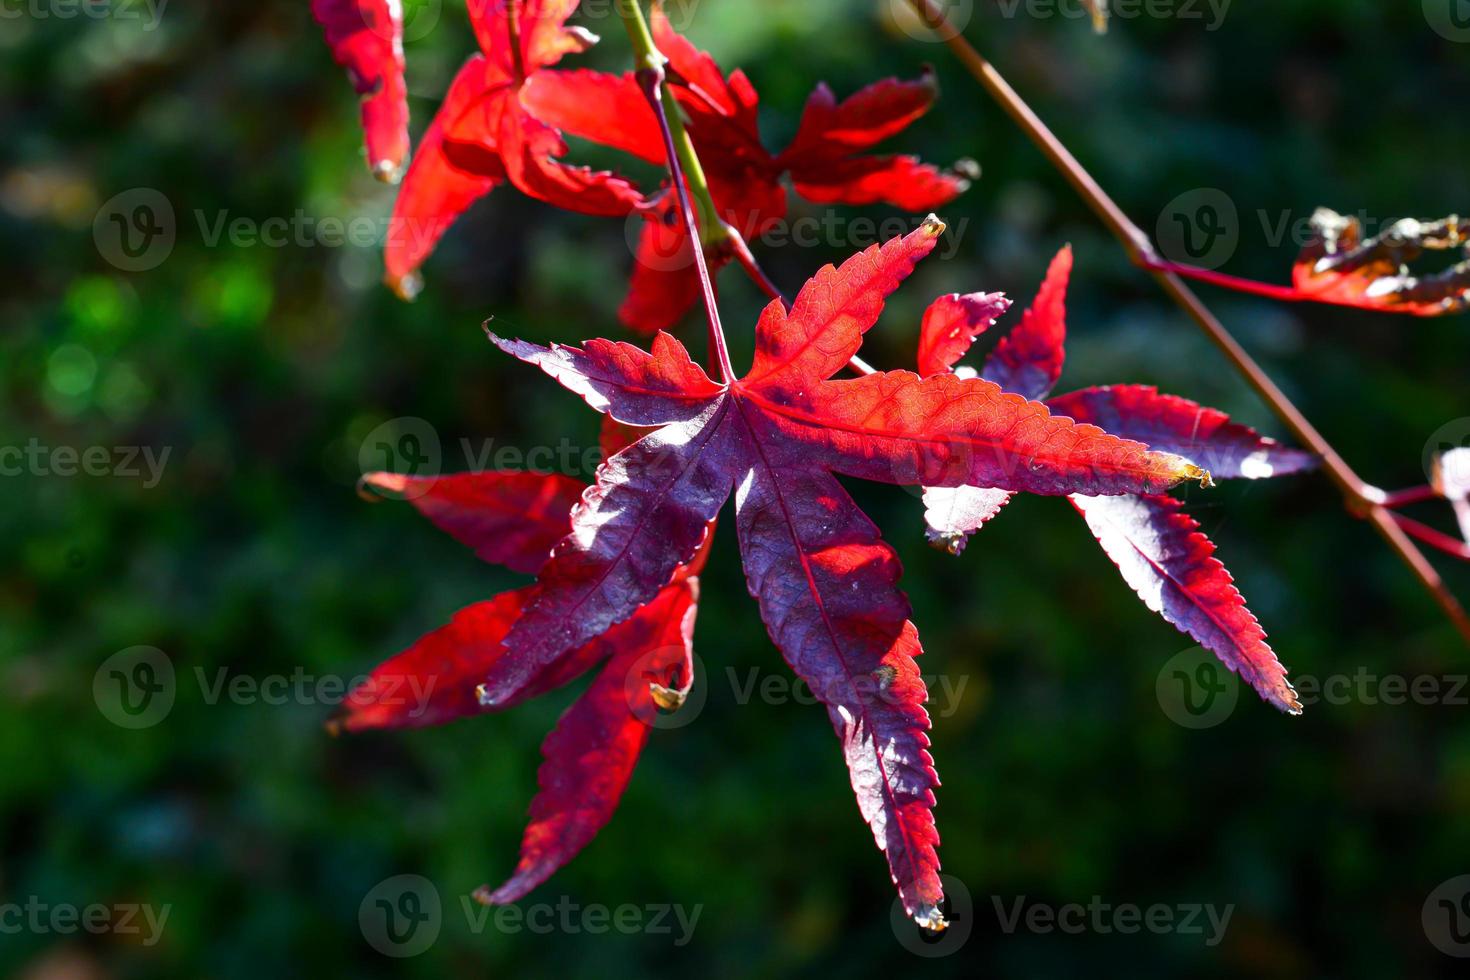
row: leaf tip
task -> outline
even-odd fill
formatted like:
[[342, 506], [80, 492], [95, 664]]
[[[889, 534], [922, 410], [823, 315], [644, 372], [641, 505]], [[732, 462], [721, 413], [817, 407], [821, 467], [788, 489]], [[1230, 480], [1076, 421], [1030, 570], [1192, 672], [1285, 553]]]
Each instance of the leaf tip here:
[[384, 159], [375, 162], [372, 166], [372, 173], [377, 180], [386, 184], [395, 185], [399, 183], [403, 177], [404, 169], [401, 162]]
[[924, 220], [921, 226], [920, 230], [932, 237], [936, 238], [944, 232], [947, 226], [943, 220], [936, 214], [930, 213]]
[[357, 482], [356, 491], [360, 498], [370, 503], [379, 503], [386, 498], [397, 499], [403, 495], [407, 487], [407, 479], [399, 474], [388, 472], [373, 472], [362, 475]]
[[1282, 709], [1287, 714], [1295, 717], [1303, 715], [1303, 705], [1296, 691], [1289, 681], [1283, 679], [1282, 685], [1284, 689], [1281, 693]]
[[518, 342], [501, 337], [491, 329], [493, 318], [489, 318], [482, 325], [482, 329], [489, 341], [503, 352], [516, 356], [515, 346]]
[[574, 53], [584, 53], [601, 42], [601, 37], [595, 33], [583, 27], [576, 26], [565, 27], [566, 33], [578, 47]]
[[952, 556], [960, 556], [964, 550], [968, 540], [968, 535], [963, 532], [938, 532], [931, 529], [926, 537], [931, 546]]
[[949, 924], [938, 907], [934, 905], [924, 905], [916, 909], [913, 914], [913, 920], [920, 928], [928, 932], [937, 934], [943, 932], [948, 928]]
[[1202, 489], [1211, 489], [1217, 486], [1210, 471], [1186, 461], [1183, 468], [1182, 481], [1197, 481]]
[[655, 704], [662, 713], [671, 714], [678, 711], [685, 703], [688, 692], [668, 687], [655, 683], [650, 683], [649, 687], [651, 696]]
[[385, 277], [385, 283], [402, 301], [411, 302], [416, 299], [423, 289], [423, 279], [417, 272], [410, 272], [399, 276], [390, 274]]

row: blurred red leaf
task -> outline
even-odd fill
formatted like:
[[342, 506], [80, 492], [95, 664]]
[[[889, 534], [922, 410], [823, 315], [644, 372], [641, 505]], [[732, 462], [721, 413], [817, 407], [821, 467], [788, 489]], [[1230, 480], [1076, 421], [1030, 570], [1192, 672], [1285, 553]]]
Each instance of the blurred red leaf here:
[[402, 15], [399, 0], [311, 0], [312, 13], [321, 26], [336, 61], [346, 69], [354, 89], [362, 99], [361, 110], [369, 167], [379, 179], [396, 183], [409, 154], [409, 120], [402, 39]]
[[1470, 257], [1470, 232], [1457, 216], [1433, 221], [1406, 219], [1397, 222], [1377, 236], [1364, 239], [1360, 219], [1319, 207], [1310, 220], [1313, 236], [1294, 264], [1291, 286], [1272, 285], [1179, 263], [1152, 262], [1153, 267], [1229, 289], [1288, 302], [1311, 302], [1428, 317], [1464, 312], [1470, 305], [1470, 258], [1433, 273], [1416, 275], [1409, 265], [1428, 252], [1460, 251]]
[[[544, 760], [517, 871], [497, 892], [481, 891], [483, 900], [511, 902], [524, 895], [580, 851], [613, 814], [660, 708], [675, 707], [692, 683], [692, 640], [701, 556], [697, 556], [635, 613], [532, 675], [493, 710], [504, 709], [568, 684], [600, 663], [604, 665], [589, 689], [572, 705], [543, 745]], [[377, 667], [348, 696], [329, 729], [352, 732], [437, 725], [490, 711], [478, 689], [499, 662], [513, 656], [503, 641], [540, 590], [535, 584], [464, 608], [449, 622]], [[413, 479], [379, 472], [363, 478], [367, 486], [405, 496], [434, 523], [490, 561], [533, 572], [548, 557], [550, 546], [570, 529], [569, 512], [583, 486], [566, 477], [506, 471]], [[617, 443], [633, 433], [623, 429], [608, 436]], [[512, 516], [517, 505], [523, 505], [519, 521]]]
[[1470, 306], [1470, 260], [1436, 274], [1420, 277], [1412, 274], [1408, 265], [1427, 251], [1464, 250], [1470, 257], [1470, 232], [1455, 216], [1437, 221], [1400, 220], [1376, 237], [1363, 239], [1360, 220], [1323, 208], [1314, 213], [1311, 224], [1315, 235], [1293, 268], [1293, 283], [1300, 297], [1313, 301], [1425, 316], [1459, 312]]
[[644, 202], [636, 187], [619, 176], [559, 162], [569, 149], [558, 132], [523, 109], [520, 93], [529, 76], [569, 53], [585, 51], [597, 38], [564, 25], [577, 6], [576, 0], [524, 0], [518, 4], [476, 2], [468, 10], [483, 53], [473, 55], [461, 69], [409, 169], [395, 205], [385, 253], [386, 280], [401, 296], [410, 297], [419, 289], [417, 271], [452, 222], [476, 200], [506, 181], [527, 195], [565, 209], [594, 215], [625, 216]]
[[[789, 173], [798, 193], [814, 202], [859, 205], [886, 202], [909, 211], [928, 211], [949, 202], [969, 185], [965, 174], [939, 169], [907, 156], [860, 156], [862, 152], [906, 128], [931, 108], [938, 90], [930, 73], [913, 82], [889, 79], [875, 83], [840, 103], [824, 84], [811, 95], [794, 141], [783, 153], [775, 154], [763, 147], [757, 123], [758, 95], [746, 75], [737, 70], [727, 77], [713, 59], [676, 32], [657, 5], [651, 18], [655, 42], [669, 61], [670, 76], [721, 218], [747, 240], [760, 236], [787, 215], [787, 196], [780, 179]], [[525, 86], [521, 100], [540, 120], [565, 131], [630, 153], [661, 166], [665, 155], [655, 119], [633, 75], [547, 71], [539, 73]], [[672, 327], [695, 303], [700, 292], [686, 231], [669, 201], [666, 207], [646, 212], [631, 291], [619, 314], [624, 324], [647, 334]], [[709, 258], [714, 266], [729, 262], [730, 254], [711, 248]]]

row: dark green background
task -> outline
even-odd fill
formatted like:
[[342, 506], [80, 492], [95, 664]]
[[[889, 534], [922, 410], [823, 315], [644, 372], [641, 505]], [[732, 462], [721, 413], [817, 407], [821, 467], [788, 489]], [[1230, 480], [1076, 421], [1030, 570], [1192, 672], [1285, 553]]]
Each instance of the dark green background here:
[[[696, 645], [714, 683], [696, 724], [654, 735], [619, 814], [590, 849], [525, 903], [702, 905], [693, 942], [676, 949], [669, 936], [470, 933], [459, 897], [512, 868], [542, 738], [571, 694], [438, 730], [331, 740], [320, 729], [330, 705], [207, 704], [193, 674], [353, 676], [514, 577], [482, 565], [400, 505], [369, 506], [353, 494], [362, 440], [385, 420], [418, 416], [438, 430], [446, 470], [461, 469], [460, 438], [519, 447], [594, 443], [597, 421], [578, 401], [485, 343], [481, 320], [534, 339], [621, 336], [613, 317], [630, 261], [622, 223], [567, 215], [501, 190], [455, 227], [428, 266], [425, 295], [405, 306], [380, 287], [377, 248], [208, 246], [195, 217], [385, 216], [392, 194], [365, 173], [353, 96], [300, 1], [168, 5], [155, 32], [135, 20], [41, 17], [8, 0], [0, 33], [0, 445], [171, 447], [165, 479], [5, 477], [0, 491], [0, 901], [170, 905], [162, 941], [150, 949], [125, 936], [0, 935], [0, 969], [11, 976], [68, 977], [830, 975], [1436, 977], [1464, 968], [1426, 941], [1420, 907], [1437, 884], [1470, 871], [1470, 730], [1464, 705], [1319, 704], [1292, 720], [1243, 694], [1227, 723], [1199, 732], [1171, 723], [1154, 697], [1159, 667], [1190, 644], [1139, 604], [1065, 503], [1023, 498], [955, 560], [925, 548], [918, 501], [905, 490], [860, 485], [858, 496], [903, 555], [929, 672], [967, 683], [958, 711], [934, 723], [944, 867], [974, 895], [973, 933], [961, 953], [928, 962], [906, 953], [888, 924], [893, 891], [855, 805], [825, 711], [796, 704], [736, 703], [725, 670], [785, 673], [746, 594], [727, 525], [707, 574]], [[1296, 248], [1262, 229], [1325, 204], [1371, 216], [1436, 215], [1470, 207], [1464, 92], [1470, 87], [1470, 47], [1432, 32], [1417, 0], [1236, 3], [1215, 31], [1202, 19], [1134, 17], [1099, 40], [1076, 18], [1028, 16], [979, 0], [968, 31], [1132, 214], [1151, 231], [1177, 194], [1219, 187], [1239, 208], [1239, 242], [1227, 270], [1279, 281]], [[940, 162], [974, 156], [985, 176], [944, 214], [959, 237], [955, 257], [928, 261], [895, 298], [864, 352], [878, 366], [909, 366], [922, 306], [942, 290], [1002, 289], [1024, 301], [1063, 241], [1078, 249], [1067, 384], [1149, 381], [1280, 434], [1266, 411], [940, 47], [895, 30], [879, 2], [704, 0], [689, 32], [760, 87], [767, 140], [781, 146], [818, 79], [844, 93], [933, 61], [945, 91], [936, 111], [893, 144]], [[1465, 675], [1470, 658], [1410, 576], [1318, 476], [1187, 495], [1288, 664], [1298, 674]], [[1435, 430], [1466, 416], [1467, 324], [1292, 307], [1205, 291], [1214, 308], [1366, 477], [1389, 487], [1423, 482], [1421, 451]], [[1004, 934], [991, 902], [1233, 903], [1226, 941], [1208, 949], [1198, 935]], [[422, 957], [393, 962], [363, 941], [357, 907], [374, 883], [403, 872], [429, 877], [447, 906], [440, 940]], [[112, 726], [93, 703], [93, 675], [110, 654], [141, 643], [165, 650], [179, 675], [178, 702], [161, 725], [135, 732]], [[177, 247], [157, 269], [124, 274], [99, 255], [91, 223], [115, 193], [156, 188], [178, 213]], [[460, 3], [446, 3], [436, 27], [407, 46], [417, 135], [472, 42]], [[865, 240], [758, 251], [786, 290]], [[742, 359], [760, 298], [736, 273], [724, 275], [724, 318]], [[628, 57], [616, 23], [590, 18], [606, 43], [585, 61], [616, 68]]]

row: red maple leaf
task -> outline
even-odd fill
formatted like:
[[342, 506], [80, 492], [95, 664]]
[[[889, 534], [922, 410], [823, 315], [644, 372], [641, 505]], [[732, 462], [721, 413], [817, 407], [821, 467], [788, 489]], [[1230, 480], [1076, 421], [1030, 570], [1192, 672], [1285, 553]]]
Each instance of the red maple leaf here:
[[[1292, 302], [1311, 302], [1427, 317], [1464, 312], [1470, 308], [1470, 228], [1457, 216], [1436, 220], [1403, 219], [1376, 236], [1364, 239], [1360, 219], [1320, 207], [1309, 220], [1313, 235], [1293, 266], [1291, 286], [1273, 285], [1183, 264], [1158, 261], [1147, 265], [1241, 292]], [[1457, 250], [1468, 258], [1436, 272], [1420, 275], [1413, 273], [1410, 265], [1426, 253]]]
[[492, 337], [502, 349], [541, 368], [593, 407], [623, 424], [654, 430], [607, 460], [571, 515], [570, 532], [556, 546], [503, 644], [513, 653], [497, 659], [484, 680], [482, 702], [493, 707], [511, 703], [591, 641], [636, 615], [707, 545], [711, 523], [732, 493], [747, 583], [777, 648], [824, 705], [838, 734], [860, 808], [888, 862], [905, 908], [921, 925], [942, 926], [933, 791], [939, 782], [928, 751], [926, 690], [914, 659], [922, 652], [906, 598], [896, 585], [901, 571], [895, 554], [837, 480], [838, 475], [909, 485], [976, 485], [1052, 495], [1154, 493], [1207, 474], [1188, 461], [1065, 419], [989, 381], [897, 371], [834, 381], [880, 314], [886, 298], [933, 247], [944, 226], [932, 216], [918, 231], [818, 271], [789, 309], [773, 300], [757, 323], [755, 363], [742, 378], [719, 383], [709, 378], [672, 335], [657, 333], [649, 350], [604, 340], [549, 348]]
[[312, 13], [321, 26], [335, 59], [347, 70], [354, 88], [362, 99], [362, 117], [369, 167], [380, 180], [396, 183], [409, 154], [409, 120], [402, 39], [402, 12], [399, 0], [311, 0]]
[[1434, 274], [1416, 277], [1408, 266], [1425, 252], [1458, 249], [1470, 257], [1470, 230], [1456, 217], [1435, 221], [1401, 220], [1373, 238], [1363, 239], [1360, 220], [1322, 208], [1315, 213], [1311, 221], [1315, 236], [1293, 267], [1293, 284], [1299, 296], [1313, 301], [1425, 316], [1461, 312], [1470, 307], [1470, 259]]
[[[661, 7], [655, 4], [651, 18], [655, 44], [669, 61], [668, 71], [720, 215], [743, 239], [751, 240], [774, 227], [787, 214], [787, 194], [780, 180], [788, 173], [798, 194], [815, 203], [860, 205], [886, 203], [920, 213], [946, 205], [968, 186], [967, 178], [902, 155], [864, 155], [866, 151], [908, 127], [931, 108], [938, 89], [930, 72], [917, 81], [882, 80], [839, 102], [824, 83], [810, 95], [794, 141], [782, 153], [771, 153], [762, 143], [757, 124], [758, 95], [746, 75], [737, 69], [727, 77], [717, 63], [674, 30]], [[563, 131], [619, 149], [661, 167], [667, 163], [657, 122], [633, 73], [618, 75], [582, 70], [540, 72], [525, 85], [521, 101], [539, 118]], [[623, 324], [646, 333], [671, 328], [696, 302], [700, 289], [689, 239], [671, 194], [657, 208], [646, 211], [630, 292], [619, 313]], [[709, 248], [708, 259], [716, 268], [732, 260], [729, 249]]]
[[[1316, 466], [1315, 455], [1284, 446], [1232, 421], [1223, 413], [1140, 384], [1096, 387], [1051, 397], [1064, 363], [1066, 287], [1073, 259], [1069, 247], [1056, 256], [1036, 299], [1017, 326], [998, 343], [981, 368], [979, 375], [1025, 397], [1045, 401], [1051, 412], [1201, 463], [1214, 477], [1255, 479], [1297, 472]], [[1174, 498], [1154, 493], [1104, 497], [1074, 492], [1069, 499], [1130, 586], [1152, 610], [1209, 649], [1256, 688], [1262, 696], [1285, 711], [1300, 713], [1300, 704], [1254, 615], [1248, 610], [1227, 569], [1213, 556], [1215, 548]], [[925, 316], [919, 348], [920, 374], [948, 377], [954, 364], [1005, 308], [995, 295], [941, 297]], [[1013, 494], [1004, 489], [926, 488], [924, 496], [930, 540], [958, 555], [970, 536], [1001, 510]]]
[[471, 57], [456, 76], [408, 171], [395, 204], [390, 235], [385, 248], [386, 282], [402, 295], [410, 298], [420, 288], [416, 271], [448, 227], [470, 204], [507, 181], [529, 196], [571, 211], [601, 216], [625, 216], [644, 202], [636, 187], [617, 175], [559, 162], [569, 149], [559, 133], [525, 110], [518, 95], [529, 76], [569, 54], [587, 50], [598, 38], [583, 30], [565, 26], [579, 0], [498, 0], [469, 3], [469, 12], [482, 52]]
[[[531, 677], [500, 709], [553, 690], [602, 665], [587, 691], [568, 709], [542, 745], [543, 761], [518, 864], [511, 878], [496, 890], [482, 889], [476, 896], [487, 902], [510, 903], [525, 895], [578, 853], [612, 817], [659, 711], [678, 708], [692, 683], [692, 640], [702, 555], [678, 568], [666, 585], [630, 616]], [[482, 681], [509, 652], [502, 641], [538, 592], [532, 585], [472, 605], [377, 668], [349, 694], [331, 730], [352, 732], [437, 725], [488, 711], [477, 694]], [[376, 472], [363, 477], [367, 487], [408, 498], [420, 511], [487, 561], [532, 574], [549, 558], [553, 544], [570, 531], [570, 513], [585, 485], [566, 477], [510, 470], [423, 478]], [[609, 430], [604, 441], [614, 452], [627, 444], [630, 434]]]

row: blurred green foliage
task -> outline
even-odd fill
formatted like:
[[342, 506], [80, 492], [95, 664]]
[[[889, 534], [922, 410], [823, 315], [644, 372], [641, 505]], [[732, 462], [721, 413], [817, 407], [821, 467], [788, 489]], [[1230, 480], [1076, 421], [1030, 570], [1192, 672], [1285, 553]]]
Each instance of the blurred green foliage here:
[[[353, 494], [364, 437], [388, 419], [420, 417], [439, 433], [445, 470], [466, 468], [460, 446], [594, 445], [597, 421], [573, 398], [484, 343], [481, 320], [532, 339], [620, 336], [613, 315], [630, 259], [622, 224], [557, 213], [504, 190], [471, 211], [428, 263], [425, 295], [405, 306], [380, 287], [377, 248], [209, 244], [218, 218], [384, 219], [392, 196], [364, 171], [353, 96], [300, 1], [162, 6], [161, 16], [57, 16], [66, 4], [0, 1], [0, 242], [7, 266], [0, 292], [0, 446], [169, 448], [163, 478], [6, 476], [0, 520], [0, 903], [143, 903], [171, 909], [161, 940], [30, 931], [0, 935], [0, 967], [8, 976], [66, 977], [835, 975], [1421, 977], [1457, 975], [1425, 937], [1420, 907], [1439, 882], [1470, 871], [1470, 732], [1464, 705], [1321, 704], [1287, 719], [1245, 694], [1226, 724], [1196, 732], [1172, 723], [1154, 699], [1160, 665], [1190, 644], [1139, 605], [1063, 502], [1023, 499], [956, 560], [924, 547], [919, 502], [905, 490], [860, 485], [855, 492], [903, 556], [930, 672], [967, 685], [933, 732], [945, 866], [974, 896], [973, 935], [955, 956], [917, 960], [890, 930], [891, 889], [820, 707], [737, 701], [727, 672], [785, 673], [746, 594], [727, 527], [706, 577], [696, 646], [709, 673], [709, 703], [694, 725], [654, 735], [618, 817], [581, 857], [527, 902], [702, 906], [692, 941], [678, 948], [668, 935], [471, 931], [459, 898], [511, 868], [545, 733], [573, 694], [440, 730], [331, 740], [321, 730], [330, 705], [209, 702], [218, 676], [350, 678], [514, 577], [483, 566], [399, 505], [370, 506]], [[1285, 0], [1230, 7], [1223, 21], [1136, 16], [1097, 39], [1080, 19], [1029, 15], [1027, 5], [975, 3], [968, 31], [1130, 213], [1151, 229], [1178, 193], [1219, 187], [1240, 209], [1231, 272], [1281, 280], [1296, 248], [1269, 230], [1322, 204], [1371, 216], [1440, 215], [1468, 207], [1470, 47], [1431, 31], [1419, 2]], [[897, 296], [864, 353], [878, 366], [908, 366], [922, 305], [939, 291], [1001, 289], [1024, 301], [1060, 243], [1077, 247], [1068, 384], [1143, 381], [1213, 404], [1278, 435], [1266, 411], [940, 48], [896, 28], [887, 0], [703, 0], [688, 32], [761, 89], [765, 132], [776, 146], [793, 132], [805, 94], [823, 78], [841, 93], [934, 63], [945, 91], [938, 109], [897, 142], [933, 161], [975, 157], [985, 175], [947, 214], [957, 254], [928, 261]], [[1468, 655], [1406, 572], [1316, 477], [1188, 494], [1285, 661], [1297, 674], [1464, 675]], [[1366, 477], [1389, 487], [1423, 482], [1421, 448], [1440, 426], [1466, 417], [1466, 324], [1281, 306], [1210, 292], [1207, 299]], [[1002, 902], [1231, 903], [1235, 915], [1218, 947], [1192, 935], [1004, 933], [991, 896]], [[364, 942], [358, 906], [375, 883], [402, 872], [426, 875], [444, 898], [443, 934], [423, 956], [391, 961]], [[111, 654], [142, 643], [166, 651], [178, 676], [178, 699], [164, 722], [138, 731], [113, 726], [93, 701], [94, 674]], [[177, 245], [157, 268], [126, 273], [98, 252], [92, 222], [105, 201], [136, 187], [163, 193], [177, 216]], [[417, 134], [473, 43], [460, 2], [424, 6], [407, 51]], [[785, 289], [867, 241], [757, 250]], [[761, 297], [727, 272], [724, 317], [742, 358]], [[603, 17], [591, 65], [625, 64], [624, 39]]]

